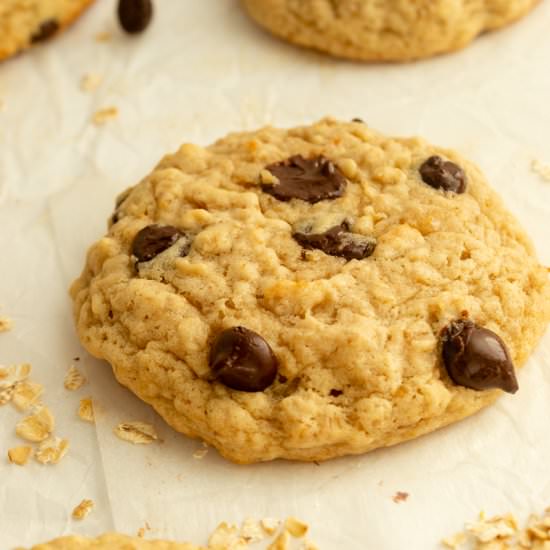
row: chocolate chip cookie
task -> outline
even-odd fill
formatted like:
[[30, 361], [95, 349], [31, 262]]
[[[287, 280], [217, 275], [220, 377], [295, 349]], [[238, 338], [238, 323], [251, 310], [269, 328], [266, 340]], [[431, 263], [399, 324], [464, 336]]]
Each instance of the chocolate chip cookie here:
[[0, 5], [0, 60], [4, 59], [35, 44], [47, 41], [75, 20], [94, 0], [1, 0]]
[[529, 239], [475, 166], [455, 153], [416, 139], [392, 139], [379, 134], [360, 121], [346, 123], [327, 118], [313, 125], [285, 130], [268, 127], [255, 132], [233, 134], [206, 148], [188, 144], [163, 159], [147, 178], [118, 197], [107, 234], [91, 247], [83, 273], [71, 288], [78, 334], [87, 350], [111, 364], [117, 379], [153, 407], [179, 432], [203, 439], [233, 461], [245, 463], [275, 459], [319, 460], [359, 453], [413, 438], [472, 414], [504, 393], [518, 390], [517, 370], [525, 363], [550, 318], [550, 287], [547, 270], [539, 265]]
[[185, 543], [170, 542], [154, 540], [146, 540], [142, 538], [116, 534], [107, 534], [94, 539], [77, 536], [69, 536], [56, 539], [50, 542], [34, 546], [31, 550], [138, 550], [206, 550], [204, 548]]
[[340, 0], [336, 3], [332, 0], [242, 0], [251, 17], [274, 34], [299, 45], [313, 48], [336, 56], [360, 60], [387, 61], [401, 61], [422, 58], [459, 49], [465, 46], [483, 32], [499, 28], [519, 18], [529, 11], [539, 0], [423, 0]]

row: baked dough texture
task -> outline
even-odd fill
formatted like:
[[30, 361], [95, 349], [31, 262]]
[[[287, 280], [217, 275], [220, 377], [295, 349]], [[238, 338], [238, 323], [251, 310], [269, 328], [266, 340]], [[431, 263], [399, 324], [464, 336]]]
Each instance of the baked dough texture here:
[[34, 43], [43, 42], [72, 23], [94, 0], [0, 0], [0, 60], [7, 58], [29, 47]]
[[423, 58], [463, 48], [481, 33], [499, 28], [521, 17], [536, 5], [539, 0], [243, 0], [244, 5], [254, 20], [274, 34], [296, 44], [316, 49], [336, 56], [358, 60], [379, 61], [402, 61]]
[[[111, 363], [116, 379], [153, 407], [175, 430], [210, 443], [229, 459], [240, 464], [282, 458], [311, 461], [364, 452], [417, 437], [472, 414], [496, 400], [501, 390], [477, 391], [452, 383], [441, 361], [441, 332], [451, 321], [464, 316], [501, 336], [517, 369], [523, 365], [542, 334], [550, 316], [550, 288], [547, 269], [539, 265], [530, 240], [483, 177], [478, 168], [451, 150], [440, 149], [419, 138], [390, 139], [359, 122], [344, 123], [328, 118], [312, 125], [285, 130], [267, 127], [254, 132], [232, 134], [205, 148], [188, 144], [163, 159], [146, 179], [120, 196], [108, 233], [90, 248], [83, 272], [71, 287], [78, 336], [90, 353]], [[252, 330], [268, 342], [278, 360], [278, 377], [265, 391], [234, 391], [212, 377], [208, 355], [219, 332], [239, 325]], [[348, 183], [342, 195], [313, 203], [298, 199], [278, 200], [261, 185], [272, 178], [265, 167], [296, 155], [310, 158], [322, 155], [335, 163]], [[292, 234], [298, 228], [328, 228], [345, 219], [353, 234], [377, 241], [373, 254], [363, 259], [349, 259], [302, 247]], [[137, 232], [152, 224], [176, 226], [186, 233], [184, 258], [181, 241], [139, 266], [130, 251]], [[435, 154], [461, 166], [468, 186], [462, 195], [434, 188], [422, 181], [418, 169]]]
[[140, 538], [117, 534], [106, 534], [94, 539], [77, 536], [69, 536], [56, 539], [50, 542], [33, 546], [31, 550], [200, 550], [203, 548], [191, 544], [162, 541], [146, 540]]

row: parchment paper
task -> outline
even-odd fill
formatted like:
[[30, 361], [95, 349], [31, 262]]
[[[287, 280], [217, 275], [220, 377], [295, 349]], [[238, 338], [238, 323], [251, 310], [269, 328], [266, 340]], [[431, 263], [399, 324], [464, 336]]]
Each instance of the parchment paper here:
[[[464, 52], [409, 65], [366, 65], [335, 60], [287, 45], [258, 30], [241, 11], [237, 0], [157, 0], [154, 24], [145, 34], [130, 39], [117, 29], [112, 0], [100, 0], [73, 29], [54, 41], [0, 65], [0, 221], [0, 314], [14, 318], [14, 330], [0, 336], [0, 364], [28, 361], [35, 367], [32, 378], [46, 385], [44, 400], [57, 416], [56, 433], [71, 440], [70, 452], [57, 467], [33, 463], [21, 468], [0, 459], [0, 548], [28, 545], [67, 533], [94, 534], [115, 529], [132, 534], [149, 523], [148, 535], [203, 543], [218, 521], [294, 515], [309, 522], [312, 538], [324, 549], [431, 549], [483, 510], [489, 514], [513, 511], [521, 518], [550, 504], [550, 333], [546, 335], [520, 376], [520, 393], [502, 398], [496, 406], [449, 428], [401, 446], [317, 465], [280, 462], [242, 467], [223, 461], [212, 448], [201, 461], [191, 456], [202, 444], [174, 433], [148, 407], [116, 384], [108, 366], [89, 357], [80, 347], [73, 330], [67, 286], [80, 273], [87, 245], [103, 234], [116, 194], [145, 175], [163, 154], [188, 141], [206, 144], [230, 131], [255, 128], [268, 123], [286, 127], [310, 122], [328, 114], [347, 119], [358, 116], [386, 134], [423, 136], [436, 143], [456, 149], [478, 163], [533, 238], [543, 263], [550, 264], [550, 183], [530, 169], [533, 158], [550, 165], [550, 2], [544, 2], [527, 18], [502, 32], [486, 35]], [[111, 432], [119, 421], [142, 420], [154, 424], [164, 442], [140, 448], [120, 441]], [[0, 455], [17, 443], [13, 428], [20, 415], [9, 405], [0, 408]], [[90, 383], [75, 394], [63, 390], [63, 376], [77, 355]], [[96, 404], [96, 427], [82, 422], [75, 416], [79, 398], [91, 394]], [[82, 523], [69, 519], [73, 507], [85, 497], [97, 502], [94, 510]], [[95, 111], [112, 106], [118, 108], [119, 116], [99, 128], [90, 122]], [[102, 84], [93, 93], [79, 90], [81, 76], [92, 73], [102, 76]], [[398, 491], [408, 492], [408, 501], [397, 504], [391, 498]], [[95, 34], [110, 31], [111, 41], [97, 42]]]

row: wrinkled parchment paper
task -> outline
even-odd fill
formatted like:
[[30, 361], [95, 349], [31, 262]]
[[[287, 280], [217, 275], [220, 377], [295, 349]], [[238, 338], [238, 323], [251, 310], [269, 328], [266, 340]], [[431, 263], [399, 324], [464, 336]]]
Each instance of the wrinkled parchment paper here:
[[[513, 511], [521, 517], [550, 505], [550, 331], [520, 375], [521, 391], [515, 396], [504, 396], [496, 406], [447, 429], [397, 447], [317, 465], [279, 462], [240, 467], [222, 460], [212, 448], [201, 461], [192, 456], [202, 444], [174, 433], [144, 404], [116, 384], [108, 366], [89, 357], [80, 347], [73, 331], [67, 286], [80, 272], [88, 244], [103, 234], [116, 194], [145, 175], [162, 155], [185, 141], [206, 144], [230, 131], [255, 128], [268, 123], [286, 127], [309, 122], [328, 114], [347, 119], [358, 116], [385, 133], [399, 135], [419, 134], [438, 144], [455, 148], [478, 163], [532, 236], [543, 262], [550, 266], [550, 183], [530, 169], [533, 159], [550, 165], [550, 2], [545, 2], [525, 20], [502, 32], [486, 35], [464, 52], [409, 65], [365, 65], [335, 60], [287, 45], [258, 30], [241, 11], [237, 0], [157, 0], [155, 22], [145, 34], [131, 39], [117, 29], [113, 0], [101, 0], [66, 35], [0, 65], [0, 316], [12, 317], [15, 329], [0, 336], [0, 364], [32, 362], [33, 379], [47, 386], [44, 401], [57, 416], [56, 434], [70, 439], [70, 452], [57, 467], [32, 462], [22, 468], [0, 459], [0, 549], [28, 545], [67, 533], [94, 534], [114, 529], [133, 534], [148, 523], [147, 536], [203, 542], [219, 521], [294, 515], [311, 524], [311, 537], [324, 549], [435, 549], [443, 536], [450, 535], [483, 510], [489, 514]], [[140, 447], [117, 440], [112, 431], [120, 421], [141, 420], [154, 424], [164, 442]], [[8, 404], [0, 409], [0, 455], [17, 443], [13, 428], [20, 414]], [[76, 355], [90, 382], [76, 393], [63, 389], [63, 376]], [[97, 426], [83, 423], [76, 416], [79, 398], [92, 394], [96, 405]], [[71, 510], [84, 498], [93, 498], [97, 507], [81, 523], [70, 519]], [[119, 116], [98, 127], [90, 122], [95, 111], [116, 106]], [[81, 91], [80, 79], [90, 73], [103, 79], [95, 91]], [[395, 503], [391, 497], [398, 491], [410, 493], [406, 502]], [[112, 39], [100, 43], [94, 36], [108, 32]]]

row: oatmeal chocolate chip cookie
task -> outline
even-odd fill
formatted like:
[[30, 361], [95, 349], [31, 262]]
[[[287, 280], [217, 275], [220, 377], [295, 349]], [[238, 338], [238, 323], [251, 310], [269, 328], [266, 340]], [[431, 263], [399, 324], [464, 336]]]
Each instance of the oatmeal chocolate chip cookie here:
[[43, 42], [48, 40], [75, 20], [94, 0], [0, 0], [0, 60], [4, 59], [37, 43]]
[[33, 546], [31, 550], [138, 550], [207, 550], [202, 547], [195, 546], [191, 544], [153, 540], [147, 540], [140, 538], [117, 534], [107, 534], [94, 539], [91, 539], [79, 536], [68, 536], [56, 539], [49, 542]]
[[546, 269], [538, 264], [530, 241], [476, 167], [452, 151], [437, 148], [418, 138], [392, 140], [359, 123], [325, 119], [311, 126], [282, 130], [269, 127], [250, 133], [233, 134], [206, 148], [188, 144], [162, 160], [148, 177], [118, 198], [108, 233], [90, 248], [83, 273], [71, 288], [78, 334], [87, 350], [110, 363], [118, 380], [155, 408], [179, 432], [205, 440], [232, 461], [244, 463], [279, 458], [317, 460], [358, 453], [410, 439], [470, 415], [496, 399], [503, 391], [514, 393], [518, 387], [515, 370], [524, 364], [550, 319], [550, 286]]
[[456, 50], [465, 46], [481, 33], [501, 27], [519, 18], [529, 11], [540, 0], [459, 0], [451, 2], [447, 0], [340, 0], [336, 2], [332, 0], [242, 0], [251, 17], [274, 34], [299, 45], [313, 48], [336, 56], [360, 60], [389, 61], [399, 61], [416, 59]]

